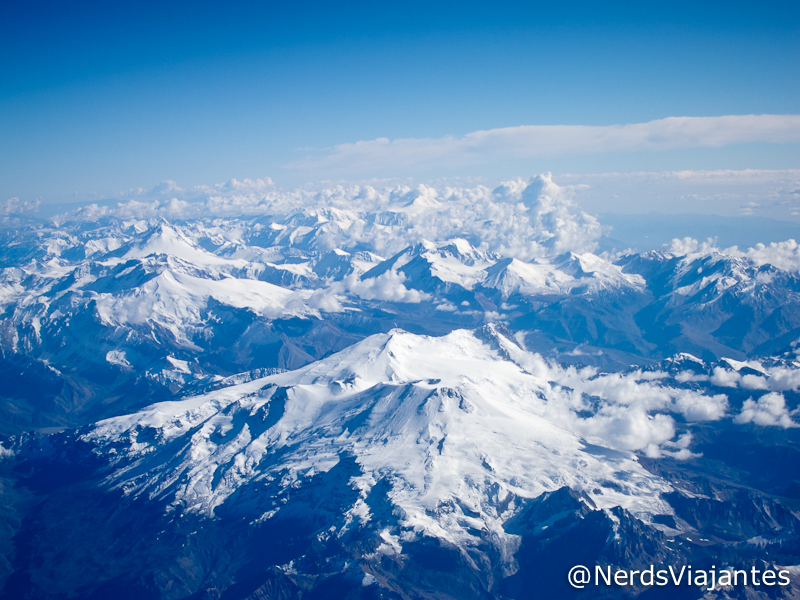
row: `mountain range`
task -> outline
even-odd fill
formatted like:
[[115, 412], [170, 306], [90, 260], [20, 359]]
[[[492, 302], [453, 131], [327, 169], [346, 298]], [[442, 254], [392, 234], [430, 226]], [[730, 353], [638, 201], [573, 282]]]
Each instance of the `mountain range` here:
[[[317, 206], [271, 198], [250, 214], [206, 216], [79, 211], [45, 220], [7, 216], [0, 231], [0, 367], [4, 384], [0, 396], [0, 598], [607, 598], [789, 598], [800, 591], [800, 482], [797, 414], [800, 409], [800, 248], [793, 240], [742, 250], [678, 238], [660, 251], [598, 251], [602, 226], [575, 208], [548, 175], [490, 190], [360, 189], [343, 203], [332, 189]], [[732, 566], [782, 566], [792, 572], [792, 586], [767, 590], [668, 588], [571, 589], [565, 575], [573, 564]]]

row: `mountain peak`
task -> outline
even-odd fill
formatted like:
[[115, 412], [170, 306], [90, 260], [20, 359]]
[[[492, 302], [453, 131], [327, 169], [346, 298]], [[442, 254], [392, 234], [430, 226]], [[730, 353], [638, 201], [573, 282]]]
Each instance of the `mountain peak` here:
[[[549, 403], [560, 402], [548, 379], [516, 363], [505, 349], [521, 358], [524, 352], [503, 336], [498, 326], [487, 326], [476, 334], [462, 329], [440, 338], [419, 336], [398, 330], [376, 335], [324, 360], [292, 372], [281, 373], [186, 400], [155, 405], [138, 414], [106, 420], [83, 437], [108, 457], [107, 447], [117, 447], [114, 485], [134, 495], [158, 493], [180, 510], [201, 510], [211, 513], [241, 488], [250, 488], [286, 472], [303, 473], [329, 471], [345, 453], [354, 456], [365, 481], [391, 480], [390, 500], [402, 513], [401, 526], [413, 532], [417, 527], [451, 542], [462, 543], [473, 535], [463, 515], [437, 512], [439, 506], [453, 502], [478, 515], [483, 524], [505, 540], [502, 523], [511, 515], [497, 505], [497, 498], [532, 498], [567, 485], [585, 493], [600, 507], [623, 504], [639, 513], [657, 513], [665, 509], [656, 494], [672, 488], [645, 471], [629, 453], [587, 451], [580, 437], [566, 430]], [[147, 473], [145, 478], [133, 478], [127, 473]], [[167, 454], [185, 446], [176, 457]], [[141, 432], [156, 429], [144, 438]]]
[[125, 247], [121, 248], [122, 253], [122, 259], [127, 260], [155, 255], [165, 255], [177, 257], [199, 267], [244, 264], [244, 261], [229, 261], [204, 250], [178, 228], [166, 222], [160, 222], [136, 238]]

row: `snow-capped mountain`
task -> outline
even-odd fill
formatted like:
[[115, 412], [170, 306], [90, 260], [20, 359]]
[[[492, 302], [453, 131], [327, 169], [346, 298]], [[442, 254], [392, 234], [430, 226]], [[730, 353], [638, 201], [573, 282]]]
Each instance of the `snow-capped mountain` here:
[[[687, 354], [667, 361], [662, 369], [605, 374], [589, 369], [564, 368], [516, 345], [508, 332], [489, 325], [475, 332], [458, 330], [442, 337], [419, 336], [400, 331], [374, 335], [328, 358], [293, 371], [269, 375], [185, 399], [156, 404], [141, 411], [40, 440], [22, 436], [7, 451], [24, 470], [23, 480], [47, 507], [71, 489], [61, 523], [19, 501], [23, 537], [36, 554], [58, 546], [57, 530], [69, 540], [82, 539], [80, 515], [93, 505], [110, 528], [135, 529], [136, 538], [120, 538], [111, 549], [83, 548], [101, 555], [88, 565], [65, 559], [50, 571], [19, 565], [6, 587], [6, 595], [22, 588], [49, 597], [79, 587], [98, 597], [131, 587], [144, 597], [180, 598], [213, 593], [238, 594], [245, 588], [262, 593], [346, 593], [369, 597], [413, 596], [528, 598], [526, 587], [544, 576], [531, 562], [545, 559], [561, 570], [575, 559], [559, 545], [577, 536], [586, 536], [581, 553], [634, 567], [648, 560], [699, 560], [724, 550], [734, 560], [747, 560], [752, 548], [775, 548], [767, 553], [782, 557], [800, 538], [800, 518], [766, 492], [747, 491], [747, 467], [734, 483], [698, 477], [710, 464], [696, 450], [714, 455], [724, 445], [707, 432], [709, 422], [726, 431], [752, 431], [753, 420], [773, 415], [773, 425], [787, 431], [798, 427], [782, 396], [774, 391], [742, 403], [719, 392], [740, 384], [749, 389], [797, 390], [800, 364], [750, 365], [730, 361], [711, 366]], [[38, 483], [65, 469], [56, 495], [35, 489]], [[129, 552], [141, 563], [131, 578]], [[286, 547], [266, 550], [276, 535]], [[743, 379], [758, 372], [764, 386]], [[557, 581], [548, 581], [551, 590], [567, 590]], [[453, 577], [461, 582], [460, 592], [453, 596]], [[425, 568], [441, 577], [419, 578]]]
[[0, 489], [0, 590], [3, 598], [301, 598], [517, 598], [570, 596], [562, 576], [576, 562], [633, 567], [725, 560], [727, 565], [800, 564], [800, 478], [796, 453], [799, 427], [800, 249], [794, 241], [742, 250], [676, 239], [670, 249], [648, 253], [596, 254], [600, 223], [575, 209], [548, 175], [495, 188], [335, 188], [310, 196], [304, 192], [208, 198], [200, 209], [177, 199], [158, 208], [128, 202], [108, 211], [95, 206], [48, 221], [4, 221], [0, 259]]
[[513, 258], [508, 258], [497, 261], [492, 267], [486, 270], [488, 276], [482, 283], [483, 288], [499, 290], [504, 300], [516, 294], [524, 297], [551, 296], [562, 296], [570, 294], [596, 294], [604, 290], [620, 290], [625, 289], [641, 291], [646, 281], [639, 275], [630, 275], [623, 272], [622, 268], [592, 254], [579, 255], [568, 253], [547, 261], [540, 259], [532, 263], [526, 263]]
[[625, 257], [620, 261], [625, 272], [638, 274], [646, 279], [655, 301], [637, 315], [637, 321], [645, 332], [644, 338], [674, 351], [686, 350], [700, 354], [741, 358], [750, 355], [771, 354], [782, 350], [800, 335], [800, 282], [797, 269], [787, 269], [747, 256], [730, 255], [717, 250], [703, 253], [692, 253], [682, 256], [659, 252]]
[[[543, 254], [527, 261], [482, 248], [461, 237], [437, 241], [422, 239], [385, 258], [377, 250], [387, 248], [386, 230], [406, 238], [415, 221], [384, 225], [377, 213], [313, 209], [265, 218], [170, 223], [163, 219], [32, 226], [6, 230], [0, 300], [3, 312], [0, 346], [9, 360], [29, 364], [28, 374], [45, 369], [59, 380], [57, 399], [52, 394], [33, 416], [13, 395], [6, 400], [7, 434], [25, 427], [80, 423], [108, 415], [99, 397], [115, 396], [120, 410], [142, 405], [142, 394], [125, 399], [131, 385], [144, 386], [154, 401], [182, 391], [186, 384], [260, 368], [297, 368], [375, 332], [398, 327], [417, 332], [441, 335], [460, 327], [476, 327], [496, 320], [523, 334], [527, 345], [568, 360], [576, 350], [610, 369], [686, 351], [709, 358], [783, 351], [799, 334], [796, 271], [743, 255], [735, 256], [716, 251], [684, 254], [659, 252], [616, 258], [583, 253]], [[423, 221], [440, 219], [447, 203], [425, 204]], [[14, 375], [20, 388], [29, 385], [25, 373]], [[188, 363], [183, 372], [174, 370], [171, 359]], [[366, 230], [378, 241], [366, 246]]]
[[[99, 455], [108, 456], [108, 446], [115, 447], [114, 458], [126, 464], [115, 484], [135, 496], [162, 497], [186, 510], [209, 515], [239, 489], [287, 471], [305, 475], [329, 470], [346, 453], [364, 470], [360, 490], [366, 495], [382, 476], [393, 480], [390, 499], [407, 515], [401, 526], [413, 530], [419, 520], [426, 531], [439, 530], [448, 541], [467, 540], [475, 523], [433, 523], [425, 517], [443, 503], [460, 502], [467, 513], [475, 513], [490, 530], [497, 530], [497, 514], [487, 508], [490, 493], [531, 498], [565, 486], [584, 492], [599, 507], [622, 505], [642, 515], [668, 510], [653, 496], [668, 489], [622, 452], [606, 463], [584, 449], [581, 439], [570, 433], [573, 407], [584, 408], [578, 399], [563, 396], [550, 379], [563, 377], [538, 356], [526, 353], [490, 326], [475, 333], [460, 330], [436, 339], [398, 331], [372, 336], [339, 353], [295, 371], [278, 374], [182, 401], [157, 404], [138, 414], [103, 421], [80, 439], [96, 445]], [[159, 449], [190, 433], [183, 445], [186, 464], [165, 469]], [[628, 438], [597, 440], [625, 450], [636, 447]], [[128, 481], [125, 474], [132, 468], [138, 477]], [[484, 437], [481, 447], [474, 446], [477, 435]], [[604, 482], [616, 480], [616, 484], [604, 488]], [[369, 520], [368, 508], [360, 517]]]

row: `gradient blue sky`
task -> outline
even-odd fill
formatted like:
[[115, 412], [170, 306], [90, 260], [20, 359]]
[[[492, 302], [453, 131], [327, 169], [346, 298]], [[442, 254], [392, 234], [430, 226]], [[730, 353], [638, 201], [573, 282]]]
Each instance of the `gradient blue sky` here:
[[713, 117], [723, 115], [800, 115], [800, 3], [781, 3], [623, 3], [473, 3], [461, 1], [378, 4], [297, 2], [156, 3], [4, 2], [0, 22], [0, 196], [61, 202], [174, 180], [184, 187], [266, 175], [286, 186], [327, 178], [476, 176], [490, 178], [524, 176], [549, 169], [557, 174], [706, 169], [800, 169], [800, 144], [758, 140], [714, 146], [539, 153], [534, 156], [478, 156], [475, 160], [405, 163], [391, 155], [379, 165], [362, 164], [357, 156], [326, 163], [337, 145], [377, 139], [461, 137], [478, 130], [533, 125], [606, 125], [642, 123], [674, 116]]

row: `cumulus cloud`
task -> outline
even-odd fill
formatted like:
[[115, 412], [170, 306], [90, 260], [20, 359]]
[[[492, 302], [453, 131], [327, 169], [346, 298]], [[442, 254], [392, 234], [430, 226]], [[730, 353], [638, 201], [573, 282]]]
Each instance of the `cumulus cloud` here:
[[791, 369], [786, 367], [778, 366], [769, 369], [769, 388], [774, 391], [784, 391], [797, 390], [800, 385], [800, 369]]
[[[687, 459], [694, 455], [687, 449], [692, 436], [682, 436], [677, 442], [673, 440], [676, 433], [675, 419], [671, 415], [681, 415], [687, 423], [717, 421], [726, 417], [729, 409], [729, 398], [723, 394], [707, 395], [695, 390], [675, 388], [664, 384], [667, 374], [659, 371], [634, 371], [626, 373], [599, 373], [592, 367], [580, 369], [550, 365], [546, 378], [562, 386], [564, 393], [562, 401], [549, 407], [551, 418], [562, 423], [564, 427], [577, 432], [591, 442], [619, 449], [641, 451], [649, 456], [656, 457], [664, 453], [679, 459]], [[540, 370], [534, 365], [525, 365], [529, 369]]]
[[459, 309], [455, 305], [448, 301], [444, 301], [436, 306], [436, 310], [447, 312], [455, 312]]
[[765, 377], [749, 374], [742, 376], [740, 383], [741, 387], [751, 390], [765, 390], [769, 389], [768, 381]]
[[676, 238], [672, 240], [668, 248], [669, 252], [676, 256], [705, 255], [714, 252], [720, 252], [720, 249], [716, 247], [715, 241], [712, 237], [701, 243], [695, 239], [690, 237], [686, 237], [681, 239]]
[[674, 395], [675, 399], [675, 409], [683, 415], [689, 422], [714, 421], [719, 420], [726, 416], [729, 407], [728, 398], [724, 394], [720, 394], [709, 396], [701, 394], [692, 390], [677, 390]]
[[274, 187], [274, 182], [268, 177], [252, 179], [246, 178], [240, 181], [235, 179], [231, 179], [227, 182], [215, 187], [221, 191], [234, 191], [244, 193], [262, 192], [270, 189]]
[[0, 211], [5, 215], [26, 213], [27, 212], [36, 212], [39, 208], [41, 204], [41, 200], [21, 200], [17, 197], [13, 197], [8, 199], [0, 205]]
[[495, 195], [506, 199], [518, 197], [527, 209], [530, 225], [538, 232], [543, 246], [553, 249], [555, 254], [587, 246], [587, 240], [597, 240], [603, 232], [598, 220], [593, 216], [577, 211], [575, 206], [565, 195], [563, 188], [554, 183], [550, 174], [546, 173], [532, 178], [528, 185], [523, 187], [518, 182], [512, 187], [505, 185], [495, 189]]
[[680, 383], [695, 382], [700, 382], [709, 381], [709, 376], [702, 374], [698, 374], [691, 371], [684, 371], [676, 374], [675, 376], [675, 380]]
[[749, 399], [745, 402], [739, 415], [734, 418], [734, 422], [740, 424], [752, 423], [756, 425], [767, 427], [770, 426], [778, 426], [786, 429], [790, 428], [799, 427], [792, 418], [792, 414], [787, 409], [784, 396], [776, 392], [771, 392], [763, 396], [756, 401]]
[[[279, 190], [267, 179], [236, 181], [173, 195], [170, 199], [138, 197], [119, 202], [114, 206], [90, 205], [58, 219], [96, 220], [101, 218], [190, 220], [199, 218], [269, 216], [275, 224], [296, 232], [312, 230], [316, 250], [367, 248], [376, 254], [391, 255], [423, 239], [442, 241], [463, 237], [482, 250], [525, 260], [567, 252], [586, 253], [594, 250], [603, 231], [597, 219], [579, 209], [573, 202], [570, 189], [558, 185], [548, 172], [525, 181], [520, 179], [507, 182], [492, 190], [484, 186], [458, 187], [447, 185], [391, 185], [383, 188], [355, 185], [340, 185], [319, 189]], [[170, 181], [165, 189], [176, 189]]]
[[765, 264], [770, 264], [780, 269], [800, 271], [800, 245], [792, 239], [784, 242], [771, 243], [767, 246], [763, 244], [758, 244], [753, 248], [751, 248], [744, 254], [758, 266]]
[[345, 279], [345, 286], [350, 293], [366, 300], [381, 300], [406, 303], [418, 303], [431, 297], [427, 294], [413, 289], [406, 288], [404, 284], [405, 278], [404, 274], [394, 271], [387, 271], [378, 276], [367, 279], [362, 279], [354, 274]]
[[613, 373], [590, 377], [584, 371], [566, 370], [556, 379], [561, 383], [581, 393], [598, 397], [618, 405], [630, 407], [640, 407], [647, 411], [667, 411], [682, 414], [687, 421], [715, 421], [724, 417], [728, 409], [728, 398], [723, 394], [708, 396], [689, 389], [679, 389], [659, 384], [660, 380], [666, 377], [666, 373], [635, 371], [631, 373]]
[[724, 387], [729, 387], [733, 388], [737, 387], [741, 377], [738, 372], [732, 370], [728, 370], [721, 367], [714, 367], [710, 380], [713, 385]]
[[323, 288], [314, 291], [307, 301], [307, 305], [311, 308], [330, 313], [343, 312], [343, 307], [337, 295], [337, 289], [327, 289]]
[[657, 455], [657, 447], [675, 437], [675, 422], [670, 416], [663, 414], [652, 415], [638, 407], [623, 411], [607, 408], [596, 415], [585, 419], [579, 419], [575, 421], [575, 430], [589, 440], [596, 440], [615, 448], [626, 450], [639, 450], [646, 449], [650, 455]]
[[291, 163], [288, 168], [316, 171], [354, 169], [365, 171], [405, 168], [422, 165], [446, 166], [476, 164], [491, 158], [555, 156], [575, 154], [699, 147], [717, 147], [746, 142], [800, 143], [800, 115], [732, 115], [715, 117], [670, 117], [643, 123], [601, 126], [560, 125], [552, 126], [519, 126], [472, 132], [462, 137], [450, 136], [435, 139], [413, 138], [391, 140], [384, 138], [337, 145], [329, 155], [319, 158]]
[[[778, 392], [796, 390], [800, 387], [800, 369], [793, 369], [786, 366], [777, 365], [763, 368], [761, 376], [749, 373], [742, 376], [737, 370], [727, 369], [719, 366], [715, 367], [709, 380], [711, 384], [721, 387], [735, 388], [739, 387], [750, 390], [767, 390]], [[675, 378], [683, 382], [689, 380], [698, 381], [703, 379]], [[757, 363], [754, 368], [762, 369]], [[744, 366], [745, 362], [740, 364]]]
[[[484, 186], [460, 187], [449, 185], [390, 185], [382, 188], [353, 184], [317, 188], [279, 189], [267, 178], [241, 181], [231, 180], [223, 184], [183, 190], [171, 181], [164, 182], [146, 194], [110, 205], [93, 204], [57, 219], [97, 220], [101, 218], [185, 220], [218, 217], [270, 216], [277, 223], [293, 222], [302, 214], [315, 219], [317, 249], [365, 247], [379, 254], [390, 255], [422, 239], [443, 241], [456, 237], [465, 238], [480, 249], [526, 261], [570, 251], [577, 253], [594, 252], [605, 230], [595, 217], [581, 210], [574, 201], [577, 186], [557, 184], [549, 172], [525, 180], [519, 179], [507, 181], [492, 189]], [[702, 241], [688, 237], [674, 240], [665, 250], [688, 261], [713, 254], [749, 260], [755, 267], [769, 264], [784, 270], [800, 271], [800, 245], [792, 240], [741, 250], [737, 247], [719, 248], [713, 238]], [[5, 213], [35, 210], [38, 204], [12, 198], [5, 203]]]
[[[493, 189], [480, 185], [465, 187], [444, 184], [411, 186], [394, 184], [383, 187], [353, 184], [280, 190], [268, 178], [236, 181], [184, 191], [172, 181], [164, 182], [146, 194], [110, 205], [91, 204], [71, 214], [58, 216], [60, 223], [70, 219], [95, 220], [102, 218], [191, 220], [220, 217], [269, 217], [274, 223], [297, 229], [312, 227], [316, 250], [347, 249], [368, 249], [377, 254], [389, 256], [422, 239], [441, 241], [457, 238], [467, 239], [479, 249], [526, 261], [568, 252], [583, 253], [595, 251], [605, 230], [596, 218], [577, 207], [574, 198], [578, 186], [558, 184], [549, 172], [527, 179], [508, 180]], [[712, 238], [703, 242], [688, 237], [674, 240], [667, 250], [687, 261], [715, 253], [748, 260], [756, 267], [768, 263], [782, 269], [800, 270], [800, 247], [794, 240], [758, 246], [742, 251], [735, 247], [721, 250]]]

